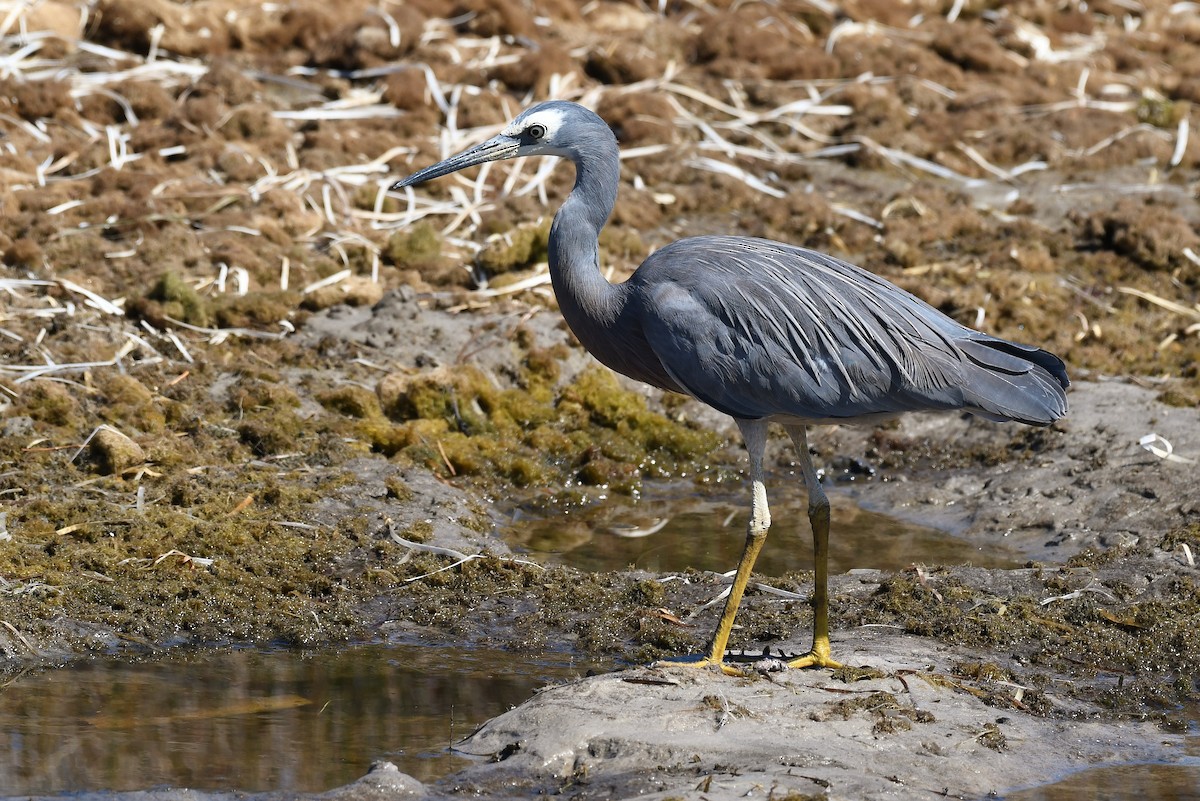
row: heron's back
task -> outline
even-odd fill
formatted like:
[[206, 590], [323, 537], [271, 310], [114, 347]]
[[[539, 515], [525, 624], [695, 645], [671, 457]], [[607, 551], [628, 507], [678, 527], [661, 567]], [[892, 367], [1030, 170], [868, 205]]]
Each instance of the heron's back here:
[[1065, 415], [1068, 379], [1063, 361], [1043, 350], [1014, 343], [967, 328], [902, 289], [848, 263], [818, 252], [761, 239], [717, 236], [679, 240], [651, 255], [623, 288], [626, 300], [621, 329], [632, 332], [621, 345], [622, 358], [601, 360], [618, 370], [669, 389], [680, 389], [737, 418], [823, 422], [885, 417], [904, 412], [963, 409], [992, 419], [1046, 425]]

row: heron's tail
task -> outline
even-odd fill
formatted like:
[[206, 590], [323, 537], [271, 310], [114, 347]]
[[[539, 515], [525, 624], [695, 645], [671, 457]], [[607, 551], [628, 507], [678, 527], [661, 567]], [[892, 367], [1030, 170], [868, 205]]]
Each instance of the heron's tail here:
[[982, 335], [957, 341], [959, 346], [975, 368], [964, 388], [966, 407], [974, 412], [996, 420], [1012, 420], [1034, 425], [1048, 425], [1066, 415], [1068, 407], [1065, 390], [1070, 384], [1063, 361], [1048, 351]]

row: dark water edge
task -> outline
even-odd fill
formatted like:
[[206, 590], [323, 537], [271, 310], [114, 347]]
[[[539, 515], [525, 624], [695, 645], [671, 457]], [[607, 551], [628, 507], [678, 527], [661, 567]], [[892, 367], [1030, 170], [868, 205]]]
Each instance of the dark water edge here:
[[470, 763], [448, 747], [488, 719], [528, 699], [537, 688], [583, 675], [587, 669], [566, 657], [537, 660], [505, 652], [378, 644], [316, 650], [219, 649], [210, 651], [180, 651], [142, 660], [104, 659], [15, 677], [0, 690], [0, 796], [98, 791], [123, 791], [165, 787], [218, 790], [321, 792], [347, 783], [365, 774], [372, 761], [385, 758], [417, 778], [431, 781]]
[[1184, 742], [1184, 757], [1176, 764], [1148, 763], [1108, 765], [1076, 772], [1044, 785], [1025, 789], [1005, 795], [1002, 801], [1118, 801], [1200, 801], [1200, 705], [1190, 703], [1180, 710], [1182, 719], [1189, 721], [1189, 730]]
[[1135, 764], [1100, 767], [1079, 772], [1051, 784], [1019, 791], [1002, 797], [1004, 801], [1129, 801], [1136, 799], [1143, 801], [1197, 801], [1200, 797], [1200, 761], [1193, 765]]

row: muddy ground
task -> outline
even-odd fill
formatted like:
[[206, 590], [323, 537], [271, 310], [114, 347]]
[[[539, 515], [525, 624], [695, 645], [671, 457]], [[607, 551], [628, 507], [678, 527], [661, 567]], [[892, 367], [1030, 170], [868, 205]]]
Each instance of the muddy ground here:
[[[734, 798], [757, 786], [780, 797], [891, 797], [911, 786], [975, 798], [1097, 762], [1176, 758], [1200, 689], [1197, 463], [1200, 458], [1200, 243], [1197, 205], [1200, 18], [1189, 3], [791, 2], [730, 4], [451, 0], [366, 4], [49, 0], [0, 6], [0, 650], [9, 673], [89, 656], [236, 641], [313, 645], [386, 636], [511, 648], [514, 658], [568, 647], [623, 667], [702, 647], [716, 612], [676, 622], [719, 592], [720, 577], [595, 574], [521, 564], [493, 531], [514, 505], [552, 513], [664, 479], [725, 488], [740, 481], [745, 460], [730, 423], [695, 403], [619, 381], [589, 360], [559, 320], [543, 267], [547, 221], [572, 180], [569, 166], [507, 164], [405, 195], [386, 193], [393, 179], [485, 137], [533, 98], [563, 97], [591, 104], [614, 126], [626, 153], [621, 200], [601, 243], [605, 263], [619, 281], [651, 250], [683, 234], [733, 231], [817, 247], [871, 268], [971, 326], [1059, 352], [1075, 378], [1069, 419], [1043, 431], [960, 418], [913, 418], [870, 429], [821, 429], [811, 441], [830, 479], [866, 460], [852, 491], [862, 505], [1021, 549], [1031, 562], [1016, 572], [945, 566], [834, 577], [834, 644], [867, 674], [787, 673], [743, 680], [640, 668], [545, 692], [463, 746], [501, 758], [414, 793]], [[753, 594], [734, 634], [736, 648], [803, 648], [811, 615], [804, 603]], [[796, 480], [788, 448], [772, 445], [773, 484]], [[797, 574], [780, 584], [804, 592], [812, 578]], [[442, 572], [458, 555], [489, 555]]]

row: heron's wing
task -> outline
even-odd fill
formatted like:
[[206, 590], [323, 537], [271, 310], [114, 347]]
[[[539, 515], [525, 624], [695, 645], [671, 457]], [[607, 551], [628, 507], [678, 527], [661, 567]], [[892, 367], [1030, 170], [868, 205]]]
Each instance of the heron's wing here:
[[[764, 240], [729, 237], [706, 237], [679, 241], [651, 256], [635, 276], [640, 317], [647, 343], [672, 379], [694, 396], [735, 417], [752, 419], [777, 416], [817, 421], [893, 414], [908, 411], [964, 408], [1001, 419], [1025, 419], [1015, 403], [995, 409], [977, 402], [973, 373], [999, 374], [1004, 396], [1022, 396], [1026, 375], [1036, 366], [1020, 356], [1021, 347], [967, 329], [906, 292], [850, 264], [819, 253]], [[1012, 347], [996, 349], [992, 342]]]

